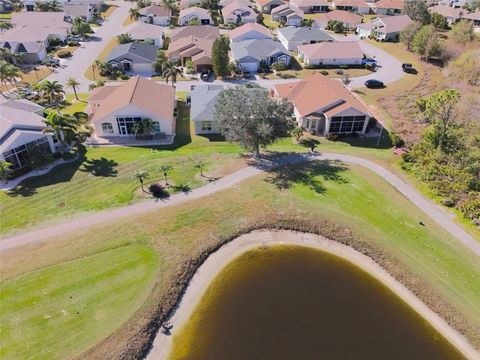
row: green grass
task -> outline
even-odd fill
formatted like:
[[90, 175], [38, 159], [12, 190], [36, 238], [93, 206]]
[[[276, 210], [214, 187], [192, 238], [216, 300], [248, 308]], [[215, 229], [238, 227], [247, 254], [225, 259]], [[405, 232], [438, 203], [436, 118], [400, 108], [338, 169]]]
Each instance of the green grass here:
[[[109, 274], [118, 263], [124, 264], [108, 251], [112, 249], [124, 249], [120, 257], [134, 262], [137, 246], [147, 246], [155, 249], [163, 262], [152, 291], [143, 304], [134, 306], [117, 321], [126, 321], [130, 315], [129, 325], [125, 326], [103, 343], [101, 351], [115, 358], [128, 347], [134, 347], [136, 343], [124, 341], [135, 337], [137, 329], [146, 325], [157, 309], [162, 308], [172, 300], [172, 284], [178, 284], [182, 270], [205, 250], [217, 244], [220, 239], [231, 237], [239, 231], [258, 226], [274, 226], [304, 221], [328, 237], [345, 241], [362, 251], [365, 243], [382, 250], [379, 258], [374, 251], [365, 250], [425, 301], [461, 325], [467, 327], [466, 318], [474, 324], [480, 323], [480, 265], [479, 260], [382, 179], [368, 170], [359, 167], [320, 162], [316, 164], [296, 165], [250, 179], [235, 187], [200, 200], [127, 218], [57, 238], [42, 244], [7, 253], [2, 258], [1, 277], [7, 280], [3, 285], [2, 312], [1, 331], [8, 334], [10, 352], [27, 351], [38, 346], [39, 336], [23, 335], [21, 344], [14, 341], [10, 328], [12, 319], [16, 319], [19, 330], [31, 327], [31, 316], [42, 317], [64, 307], [65, 299], [62, 294], [71, 295], [70, 286], [96, 290], [101, 301], [90, 306], [93, 314], [116, 310], [103, 305], [118, 301], [126, 304], [133, 294], [110, 290], [110, 274], [99, 284], [97, 274]], [[52, 328], [39, 323], [34, 329], [39, 334], [53, 331], [47, 339], [51, 356], [41, 352], [43, 347], [39, 348], [39, 358], [54, 357], [68, 350], [68, 346], [75, 346], [77, 352], [89, 349], [96, 341], [77, 341], [77, 335], [90, 336], [85, 332], [94, 331], [98, 343], [117, 327], [104, 321], [89, 322], [87, 327], [82, 319], [69, 321], [60, 317]], [[126, 272], [121, 277], [131, 286], [137, 277]], [[434, 296], [442, 296], [444, 303], [437, 303]], [[459, 320], [452, 308], [464, 316]], [[8, 354], [5, 358], [24, 358]], [[140, 306], [140, 310], [132, 317], [133, 311]], [[37, 306], [31, 307], [33, 301], [37, 301]], [[44, 304], [47, 298], [55, 299]], [[426, 226], [418, 225], [421, 220]]]
[[78, 93], [78, 96], [80, 100], [76, 100], [75, 95], [72, 93], [66, 95], [66, 101], [71, 104], [62, 109], [62, 112], [68, 114], [72, 114], [76, 112], [84, 112], [86, 108], [87, 105], [86, 100], [88, 99], [89, 95], [88, 93]]
[[6, 20], [10, 20], [12, 17], [12, 13], [6, 13], [4, 14], [0, 14], [0, 19]]
[[279, 26], [278, 22], [272, 20], [272, 18], [271, 14], [263, 14], [263, 24], [267, 27], [273, 30], [279, 28]]
[[2, 344], [0, 354], [1, 359], [34, 359], [73, 358], [83, 350], [91, 346], [109, 334], [134, 314], [144, 301], [146, 296], [150, 291], [159, 266], [158, 254], [152, 248], [138, 245], [131, 245], [41, 269], [3, 283], [0, 298], [0, 316]]

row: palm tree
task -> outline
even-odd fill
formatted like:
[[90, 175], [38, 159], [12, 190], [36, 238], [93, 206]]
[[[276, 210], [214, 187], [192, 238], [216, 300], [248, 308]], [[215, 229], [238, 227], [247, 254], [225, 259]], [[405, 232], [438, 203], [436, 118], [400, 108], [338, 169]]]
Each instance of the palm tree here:
[[161, 0], [161, 6], [171, 10], [173, 12], [177, 10], [177, 4], [175, 0]]
[[42, 87], [46, 96], [48, 97], [50, 104], [54, 104], [57, 109], [57, 111], [59, 110], [58, 101], [60, 96], [62, 96], [65, 92], [62, 85], [56, 81], [51, 81], [47, 80], [42, 83]]
[[64, 152], [68, 144], [75, 140], [77, 136], [77, 119], [71, 116], [65, 115], [61, 115], [53, 111], [48, 114], [47, 118], [43, 122], [48, 126], [42, 131], [45, 133], [49, 133], [53, 134], [56, 139], [59, 140], [62, 145], [61, 153]]
[[137, 21], [141, 18], [141, 15], [138, 9], [134, 8], [130, 8], [132, 9], [129, 9], [129, 15], [132, 20]]
[[206, 165], [206, 162], [202, 160], [196, 160], [194, 164], [194, 168], [199, 170], [200, 172], [200, 176], [203, 177], [203, 171]]
[[154, 125], [152, 119], [148, 118], [144, 118], [134, 123], [134, 129], [135, 135], [138, 139], [143, 138], [149, 138], [154, 132]]
[[138, 179], [141, 185], [142, 191], [144, 191], [145, 193], [144, 186], [144, 182], [149, 176], [148, 172], [143, 170], [140, 170], [134, 173], [134, 177]]
[[172, 166], [167, 164], [164, 164], [160, 166], [160, 169], [163, 173], [165, 182], [165, 186], [167, 186], [169, 185], [167, 176], [169, 171], [170, 171], [174, 168]]
[[7, 183], [10, 176], [13, 172], [12, 164], [8, 162], [0, 160], [0, 179], [1, 179], [6, 183]]
[[182, 70], [178, 67], [177, 67], [175, 62], [171, 61], [166, 61], [162, 66], [162, 76], [166, 78], [167, 85], [170, 78], [172, 81], [172, 86], [175, 87], [175, 83], [177, 79], [177, 75], [181, 75], [182, 74]]
[[303, 135], [304, 131], [303, 127], [299, 127], [301, 126], [297, 127], [296, 126], [293, 130], [292, 128], [291, 134], [294, 138], [295, 137], [296, 142], [298, 143]]
[[76, 89], [80, 84], [75, 78], [71, 77], [67, 79], [66, 85], [68, 88], [72, 88], [74, 92], [76, 100], [80, 100], [79, 99]]
[[4, 60], [0, 60], [0, 82], [5, 88], [7, 83], [10, 83], [14, 85], [18, 88], [18, 78], [22, 79], [21, 70], [16, 66], [11, 64]]

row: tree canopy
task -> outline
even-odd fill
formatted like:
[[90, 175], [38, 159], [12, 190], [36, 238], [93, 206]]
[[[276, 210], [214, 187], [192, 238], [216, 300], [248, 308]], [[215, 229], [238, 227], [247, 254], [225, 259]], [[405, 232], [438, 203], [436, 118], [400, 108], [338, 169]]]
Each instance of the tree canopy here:
[[425, 25], [431, 23], [431, 16], [426, 4], [423, 0], [407, 0], [404, 6], [404, 10], [405, 14], [409, 16], [412, 20], [417, 21]]
[[270, 97], [267, 90], [259, 87], [255, 87], [237, 86], [238, 87], [226, 89], [219, 94], [214, 110], [215, 118], [221, 133], [229, 142], [237, 142], [244, 148], [250, 151], [254, 151], [255, 157], [260, 157], [260, 147], [265, 147], [271, 144], [278, 139], [289, 135], [290, 130], [294, 127], [294, 122], [291, 117], [293, 109], [291, 103], [283, 101], [279, 101]]
[[230, 72], [229, 69], [229, 57], [228, 53], [230, 49], [228, 38], [224, 36], [220, 36], [222, 37], [216, 39], [213, 44], [212, 49], [212, 65], [214, 72], [217, 76], [222, 77], [228, 76]]

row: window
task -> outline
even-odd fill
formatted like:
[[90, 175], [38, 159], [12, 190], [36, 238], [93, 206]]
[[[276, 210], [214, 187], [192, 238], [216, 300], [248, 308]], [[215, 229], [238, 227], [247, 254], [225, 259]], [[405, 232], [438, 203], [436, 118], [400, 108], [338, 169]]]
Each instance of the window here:
[[201, 130], [204, 131], [211, 131], [212, 129], [212, 122], [208, 121], [205, 121], [201, 122]]
[[366, 117], [367, 116], [347, 116], [343, 117], [332, 117], [330, 126], [329, 131], [331, 133], [342, 133], [361, 132], [363, 129]]
[[101, 123], [102, 131], [104, 134], [112, 134], [113, 132], [113, 127], [111, 123]]
[[46, 136], [45, 136], [38, 139], [23, 145], [17, 147], [8, 151], [3, 153], [6, 162], [10, 162], [15, 170], [29, 165], [30, 151], [42, 151], [51, 154], [51, 150], [50, 145]]
[[135, 122], [139, 122], [143, 118], [139, 117], [118, 117], [117, 120], [118, 129], [120, 134], [123, 135], [133, 135], [135, 134], [134, 130], [134, 126]]
[[158, 133], [156, 134], [160, 133], [160, 125], [158, 121], [154, 121], [153, 124], [153, 129], [154, 133]]

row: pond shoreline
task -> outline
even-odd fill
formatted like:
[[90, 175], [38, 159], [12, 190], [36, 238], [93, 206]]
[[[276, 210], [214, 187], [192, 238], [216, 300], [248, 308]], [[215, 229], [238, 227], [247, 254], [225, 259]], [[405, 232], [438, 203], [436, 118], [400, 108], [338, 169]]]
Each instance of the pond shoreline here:
[[174, 337], [191, 316], [205, 291], [215, 278], [227, 264], [246, 251], [257, 248], [267, 248], [272, 245], [296, 245], [308, 247], [323, 251], [346, 260], [365, 271], [385, 285], [411, 308], [427, 321], [468, 359], [480, 359], [480, 354], [460, 333], [453, 328], [441, 317], [431, 309], [409, 290], [372, 259], [349, 246], [328, 239], [320, 235], [282, 230], [277, 231], [271, 230], [256, 230], [238, 237], [226, 244], [210, 255], [197, 270], [187, 285], [184, 293], [172, 311], [168, 321], [174, 326], [170, 336], [158, 331], [146, 359], [167, 359], [171, 351]]

